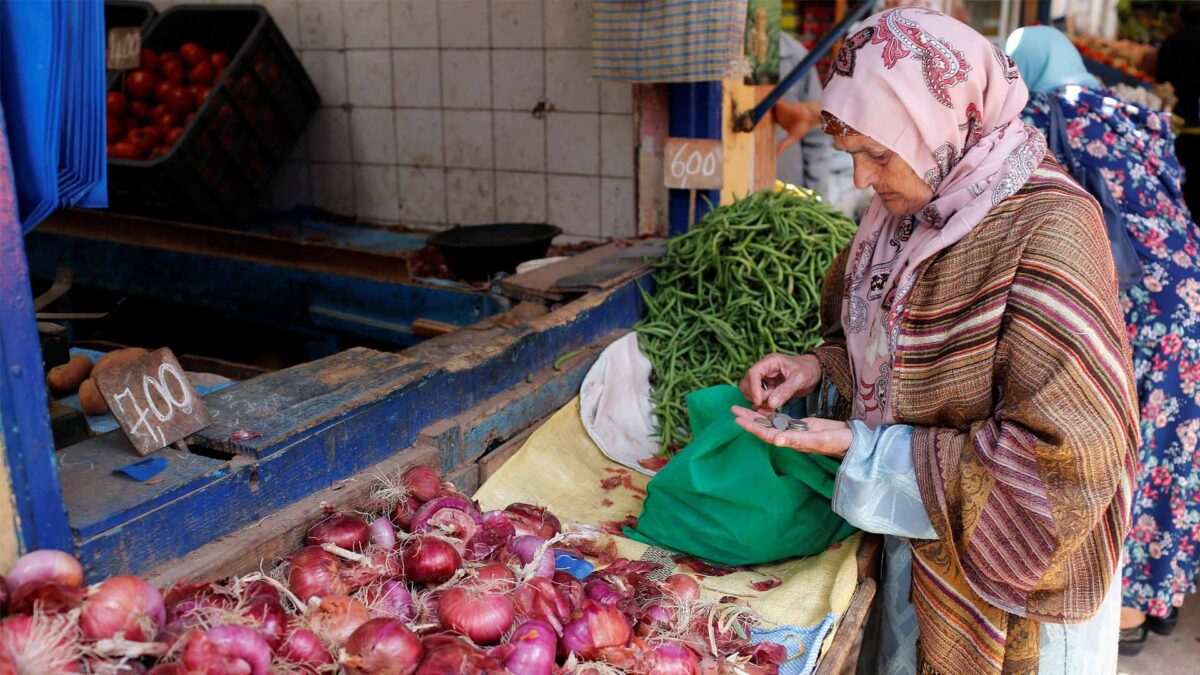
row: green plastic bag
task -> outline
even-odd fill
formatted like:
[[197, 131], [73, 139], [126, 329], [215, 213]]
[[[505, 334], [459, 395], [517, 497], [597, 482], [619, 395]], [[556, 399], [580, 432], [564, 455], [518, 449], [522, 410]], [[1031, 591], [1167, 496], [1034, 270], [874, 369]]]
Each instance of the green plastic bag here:
[[838, 463], [830, 458], [769, 445], [738, 426], [730, 409], [732, 405], [750, 406], [736, 387], [724, 385], [696, 391], [686, 397], [693, 441], [652, 478], [637, 528], [625, 528], [626, 536], [645, 543], [699, 557], [711, 562], [729, 565], [761, 564], [791, 557], [817, 554], [856, 531], [831, 509], [830, 504]]

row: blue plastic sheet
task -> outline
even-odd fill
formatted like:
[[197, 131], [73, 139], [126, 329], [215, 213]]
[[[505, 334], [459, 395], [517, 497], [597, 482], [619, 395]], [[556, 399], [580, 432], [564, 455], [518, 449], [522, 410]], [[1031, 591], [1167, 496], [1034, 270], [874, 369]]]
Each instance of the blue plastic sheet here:
[[106, 207], [105, 36], [102, 0], [73, 0], [69, 2], [51, 2], [44, 0], [6, 0], [0, 3], [0, 104], [4, 108], [23, 233], [60, 207], [76, 206]]
[[117, 469], [112, 472], [115, 474], [123, 474], [140, 482], [144, 482], [165, 470], [169, 462], [166, 457], [151, 457]]

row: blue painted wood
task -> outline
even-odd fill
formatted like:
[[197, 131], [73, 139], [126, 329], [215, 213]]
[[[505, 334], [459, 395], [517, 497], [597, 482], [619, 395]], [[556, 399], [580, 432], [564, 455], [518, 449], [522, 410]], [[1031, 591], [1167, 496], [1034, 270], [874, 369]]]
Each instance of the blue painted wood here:
[[161, 481], [150, 485], [138, 482], [126, 476], [112, 474], [115, 470], [140, 460], [122, 432], [116, 431], [94, 437], [59, 452], [59, 474], [70, 524], [77, 537], [87, 538], [103, 532], [220, 478], [228, 472], [228, 463], [168, 447], [149, 456], [167, 458], [168, 467], [155, 478]]
[[614, 330], [631, 326], [643, 311], [640, 294], [632, 281], [618, 288], [602, 303], [580, 312], [572, 321], [523, 335], [512, 345], [469, 368], [450, 372], [443, 364], [419, 364], [419, 368], [396, 375], [392, 383], [376, 382], [376, 398], [349, 397], [345, 409], [282, 438], [279, 448], [263, 448], [260, 461], [235, 467], [230, 473], [105, 532], [79, 541], [78, 553], [92, 579], [119, 572], [138, 573], [179, 556], [350, 475], [363, 470], [413, 444], [421, 430], [440, 419], [456, 415], [525, 379], [526, 374], [549, 365], [558, 357]]
[[[27, 238], [28, 259], [34, 276], [50, 278], [58, 267], [73, 267], [77, 285], [211, 308], [243, 319], [315, 336], [323, 334], [314, 318], [313, 307], [330, 309], [407, 328], [415, 318], [421, 317], [463, 326], [504, 310], [501, 299], [478, 291], [424, 284], [397, 284], [249, 262], [121, 244], [105, 241], [33, 232]], [[410, 333], [382, 332], [367, 324], [341, 321], [337, 328], [365, 337], [382, 338], [400, 346], [408, 346], [416, 340]]]
[[23, 249], [13, 190], [13, 178], [6, 144], [0, 134], [0, 229], [0, 424], [22, 544], [26, 551], [41, 548], [71, 549], [71, 539], [55, 465], [53, 439], [50, 427], [42, 357], [32, 301], [29, 273]]
[[[723, 91], [722, 82], [673, 83], [669, 85], [668, 104], [668, 133], [672, 137], [720, 139], [722, 131], [722, 101]], [[720, 195], [716, 190], [696, 190], [695, 221], [689, 224], [690, 190], [669, 190], [668, 213], [670, 237], [684, 234], [710, 210], [711, 206], [719, 203]]]

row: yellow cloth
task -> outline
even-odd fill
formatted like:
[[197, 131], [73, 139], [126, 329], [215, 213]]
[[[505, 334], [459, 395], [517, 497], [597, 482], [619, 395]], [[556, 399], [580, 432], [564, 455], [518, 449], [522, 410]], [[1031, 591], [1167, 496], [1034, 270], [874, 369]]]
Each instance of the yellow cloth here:
[[[624, 470], [635, 486], [644, 489], [649, 478], [608, 460], [585, 432], [579, 417], [579, 402], [577, 398], [553, 415], [474, 495], [484, 509], [500, 509], [515, 501], [544, 505], [565, 524], [573, 522], [597, 524], [607, 521], [618, 521], [641, 512], [642, 504], [638, 493], [619, 486], [605, 491], [600, 482]], [[856, 556], [861, 534], [857, 534], [816, 556], [766, 565], [720, 577], [706, 577], [700, 582], [706, 596], [734, 595], [746, 599], [770, 624], [801, 626], [817, 625], [831, 610], [840, 618], [848, 606], [857, 582]], [[619, 554], [625, 558], [664, 561], [645, 544], [616, 536]], [[749, 584], [772, 576], [782, 579], [782, 585], [764, 592], [755, 591]]]

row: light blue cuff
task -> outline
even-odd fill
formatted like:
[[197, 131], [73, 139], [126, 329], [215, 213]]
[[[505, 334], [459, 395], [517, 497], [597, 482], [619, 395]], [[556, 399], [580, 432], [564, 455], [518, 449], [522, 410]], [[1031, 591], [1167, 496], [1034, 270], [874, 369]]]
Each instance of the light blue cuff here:
[[832, 503], [833, 510], [853, 525], [865, 531], [915, 539], [933, 539], [937, 538], [922, 501], [913, 465], [911, 443], [913, 428], [908, 425], [893, 425], [872, 429], [860, 421], [851, 419], [850, 424], [855, 439], [841, 464], [837, 475]]

